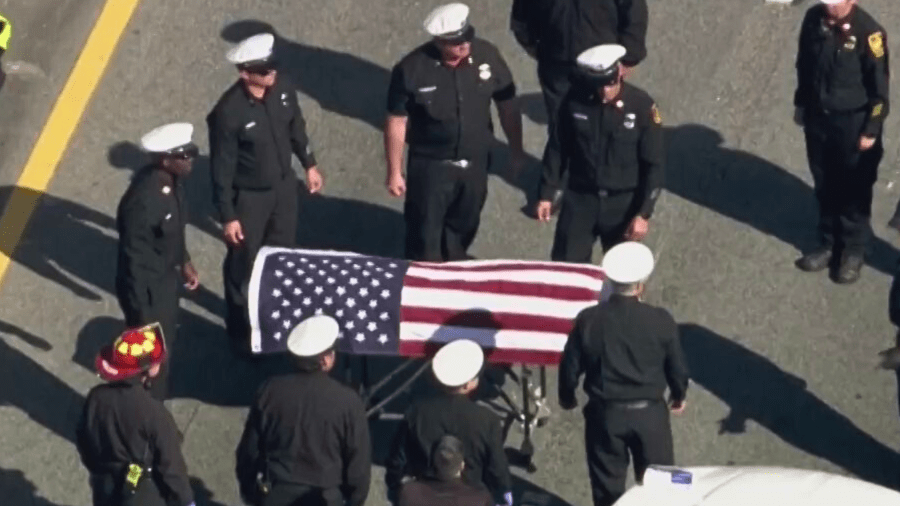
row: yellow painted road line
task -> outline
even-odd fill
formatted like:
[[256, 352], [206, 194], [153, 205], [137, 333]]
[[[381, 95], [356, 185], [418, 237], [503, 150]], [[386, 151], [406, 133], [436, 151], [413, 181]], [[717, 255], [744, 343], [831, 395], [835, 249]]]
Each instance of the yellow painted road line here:
[[92, 96], [102, 77], [121, 37], [140, 0], [107, 0], [67, 81], [55, 104], [0, 218], [0, 283], [6, 273], [17, 245], [41, 196], [46, 189]]

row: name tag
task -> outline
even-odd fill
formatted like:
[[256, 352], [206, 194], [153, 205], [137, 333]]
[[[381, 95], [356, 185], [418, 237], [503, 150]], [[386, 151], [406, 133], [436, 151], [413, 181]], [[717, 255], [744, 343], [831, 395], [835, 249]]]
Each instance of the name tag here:
[[580, 120], [588, 120], [588, 119], [587, 115], [579, 113], [573, 113], [573, 117]]
[[421, 92], [431, 92], [436, 90], [436, 86], [429, 86], [431, 87], [427, 87], [419, 88], [418, 91]]
[[247, 130], [255, 126], [256, 124], [256, 122], [255, 121], [251, 121], [251, 122], [245, 125], [245, 130]]

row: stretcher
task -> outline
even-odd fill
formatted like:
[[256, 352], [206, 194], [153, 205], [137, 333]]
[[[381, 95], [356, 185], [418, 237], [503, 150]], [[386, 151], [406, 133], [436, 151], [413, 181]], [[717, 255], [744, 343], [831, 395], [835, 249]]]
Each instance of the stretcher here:
[[[370, 419], [393, 420], [403, 419], [402, 409], [395, 409], [394, 403], [430, 371], [430, 359], [444, 343], [463, 338], [477, 342], [485, 352], [486, 372], [499, 374], [482, 374], [482, 390], [494, 394], [482, 401], [502, 416], [504, 441], [513, 426], [518, 425], [525, 435], [520, 449], [523, 467], [533, 470], [533, 431], [546, 423], [551, 413], [547, 405], [547, 367], [558, 365], [576, 315], [606, 297], [607, 288], [601, 268], [591, 265], [519, 260], [482, 260], [441, 263], [416, 262], [333, 251], [274, 248], [265, 247], [256, 258], [250, 284], [251, 349], [256, 353], [273, 353], [286, 351], [286, 334], [303, 319], [318, 313], [334, 317], [342, 330], [337, 349], [346, 360], [344, 373], [348, 382], [357, 386]], [[370, 362], [378, 357], [399, 363], [383, 374], [377, 373]], [[508, 378], [514, 388], [502, 388]]]

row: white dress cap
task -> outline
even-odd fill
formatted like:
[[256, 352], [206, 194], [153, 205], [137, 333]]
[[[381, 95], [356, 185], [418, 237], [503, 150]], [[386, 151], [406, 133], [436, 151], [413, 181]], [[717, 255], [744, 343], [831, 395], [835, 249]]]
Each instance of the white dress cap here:
[[843, 2], [843, 0], [820, 0], [821, 2], [822, 3], [828, 5], [835, 5]]
[[144, 135], [141, 139], [141, 147], [148, 152], [155, 153], [165, 153], [179, 147], [184, 146], [192, 142], [193, 125], [189, 123], [172, 123], [157, 128]]
[[475, 341], [460, 339], [444, 345], [435, 355], [432, 361], [433, 372], [436, 378], [441, 384], [451, 388], [462, 386], [477, 376], [481, 370], [484, 362], [484, 354], [481, 348]]
[[616, 44], [605, 44], [592, 47], [578, 55], [576, 61], [577, 65], [591, 72], [598, 73], [606, 73], [618, 64], [619, 60], [624, 57], [627, 51], [623, 46]]
[[240, 42], [229, 50], [226, 55], [227, 60], [231, 63], [236, 64], [242, 64], [250, 62], [261, 61], [268, 59], [272, 55], [274, 44], [274, 34], [264, 33], [252, 36]]
[[638, 242], [625, 242], [612, 247], [604, 256], [601, 267], [607, 278], [614, 282], [622, 284], [631, 284], [646, 280], [652, 272], [654, 267], [654, 258], [650, 248]]
[[425, 30], [433, 37], [441, 37], [454, 36], [460, 34], [468, 25], [468, 17], [470, 10], [467, 5], [460, 3], [452, 3], [435, 8], [426, 18], [423, 25]]
[[324, 315], [318, 315], [309, 318], [298, 324], [290, 333], [287, 344], [288, 350], [293, 354], [300, 357], [314, 357], [329, 349], [335, 342], [339, 333], [339, 324], [334, 318]]

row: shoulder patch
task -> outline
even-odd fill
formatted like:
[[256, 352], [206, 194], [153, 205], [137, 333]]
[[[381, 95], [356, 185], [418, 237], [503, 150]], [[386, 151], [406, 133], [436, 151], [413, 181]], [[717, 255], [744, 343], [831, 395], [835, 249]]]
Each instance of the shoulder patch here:
[[660, 113], [656, 104], [653, 104], [651, 108], [651, 118], [654, 123], [658, 125], [662, 123], [662, 119]]
[[868, 42], [870, 50], [875, 58], [882, 58], [885, 52], [884, 47], [884, 38], [882, 32], [878, 31], [868, 36]]

